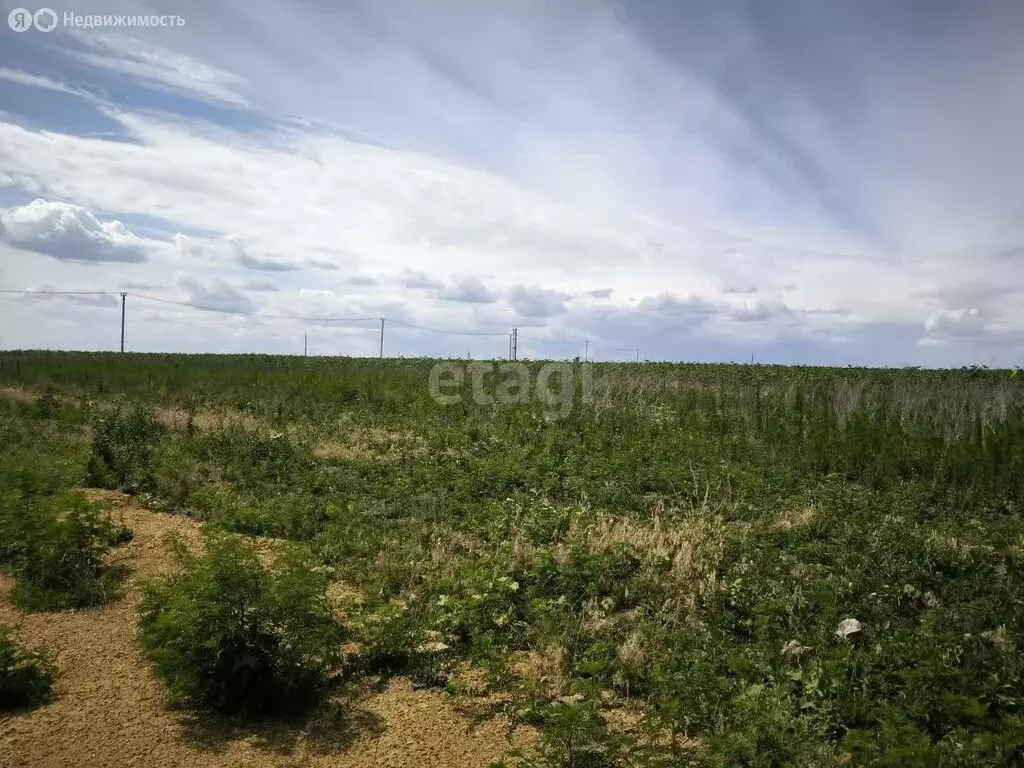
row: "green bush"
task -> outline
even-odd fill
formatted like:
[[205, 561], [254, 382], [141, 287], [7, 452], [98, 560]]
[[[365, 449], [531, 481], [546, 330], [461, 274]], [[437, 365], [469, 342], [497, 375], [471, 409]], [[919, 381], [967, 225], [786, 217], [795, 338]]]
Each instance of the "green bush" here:
[[113, 524], [105, 512], [100, 511], [79, 496], [62, 496], [55, 499], [29, 499], [16, 494], [5, 498], [0, 514], [0, 531], [3, 535], [0, 557], [11, 569], [15, 582], [11, 595], [12, 603], [25, 610], [41, 611], [94, 606], [119, 598], [122, 593], [117, 573], [105, 567], [104, 560], [112, 545], [131, 539], [131, 532], [123, 526]]
[[91, 454], [87, 467], [87, 480], [96, 487], [115, 488], [131, 492], [150, 489], [154, 484], [152, 464], [158, 449], [160, 440], [166, 429], [157, 421], [153, 411], [138, 404], [129, 409], [100, 414], [94, 421]]
[[327, 577], [298, 549], [282, 553], [273, 569], [263, 566], [253, 548], [232, 535], [208, 535], [205, 555], [192, 556], [179, 543], [175, 548], [183, 571], [145, 584], [139, 610], [141, 650], [165, 684], [172, 704], [246, 717], [293, 713], [318, 702], [339, 662], [342, 633], [326, 597]]
[[0, 711], [29, 706], [44, 702], [50, 697], [52, 683], [55, 676], [55, 669], [52, 652], [44, 650], [27, 650], [13, 640], [11, 627], [0, 626]]

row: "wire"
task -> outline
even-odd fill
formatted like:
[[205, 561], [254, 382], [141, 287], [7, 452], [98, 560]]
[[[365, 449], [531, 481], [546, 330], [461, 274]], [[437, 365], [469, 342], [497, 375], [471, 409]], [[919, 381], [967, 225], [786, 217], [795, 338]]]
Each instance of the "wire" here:
[[455, 331], [431, 328], [393, 319], [388, 319], [388, 322], [396, 325], [440, 334], [464, 336], [497, 337], [506, 337], [510, 334], [507, 331], [503, 332], [483, 332]]
[[[381, 321], [381, 316], [351, 317], [327, 316], [309, 316], [285, 314], [270, 314], [247, 310], [215, 307], [132, 292], [124, 292], [134, 298], [164, 304], [189, 308], [193, 310], [256, 318], [297, 320], [308, 322], [356, 322]], [[388, 322], [398, 326], [447, 335], [490, 337], [505, 337], [509, 332], [479, 332], [438, 329], [388, 318]], [[1, 293], [53, 295], [114, 295], [121, 292], [109, 291], [65, 291], [0, 289]]]
[[0, 289], [0, 293], [11, 294], [42, 295], [113, 295], [119, 292], [109, 291], [68, 291], [46, 290], [27, 290], [5, 289]]
[[[167, 305], [178, 306], [201, 311], [247, 317], [274, 319], [285, 319], [309, 322], [337, 323], [379, 321], [384, 318], [380, 316], [352, 317], [322, 316], [308, 316], [284, 314], [269, 314], [248, 310], [209, 306], [196, 303], [169, 299], [132, 292], [122, 292], [135, 298]], [[404, 321], [387, 318], [387, 322], [395, 326], [444, 335], [478, 337], [508, 337], [509, 331], [494, 332], [462, 331], [434, 328]], [[0, 293], [38, 295], [116, 295], [122, 293], [118, 291], [73, 291], [0, 289]], [[548, 340], [538, 339], [535, 343], [556, 344], [584, 344], [586, 340]]]
[[188, 307], [196, 310], [252, 317], [258, 317], [272, 319], [287, 319], [311, 322], [348, 322], [377, 321], [381, 318], [375, 316], [367, 317], [304, 316], [280, 314], [269, 314], [237, 309], [211, 307], [192, 303], [160, 298], [143, 294], [130, 293], [134, 297], [165, 304]]
[[133, 297], [164, 304], [186, 307], [202, 311], [216, 312], [220, 313], [247, 316], [256, 316], [258, 313], [250, 311], [229, 309], [225, 308], [210, 307], [187, 302], [172, 300], [141, 294], [131, 293]]

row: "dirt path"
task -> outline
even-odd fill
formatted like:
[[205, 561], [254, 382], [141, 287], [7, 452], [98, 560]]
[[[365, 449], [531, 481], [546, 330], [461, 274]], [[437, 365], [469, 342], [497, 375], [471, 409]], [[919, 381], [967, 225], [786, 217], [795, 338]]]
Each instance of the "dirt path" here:
[[166, 534], [175, 532], [195, 547], [201, 543], [198, 523], [185, 517], [150, 512], [132, 505], [127, 497], [107, 495], [117, 505], [114, 513], [133, 530], [134, 540], [114, 553], [111, 559], [129, 570], [125, 599], [102, 609], [35, 614], [17, 612], [8, 600], [12, 580], [0, 577], [0, 623], [16, 625], [19, 640], [29, 645], [46, 645], [58, 651], [59, 676], [51, 703], [33, 710], [0, 717], [0, 767], [31, 766], [143, 766], [153, 768], [164, 766], [367, 766], [393, 766], [397, 768], [486, 766], [508, 749], [503, 718], [494, 718], [476, 726], [455, 711], [452, 700], [440, 691], [414, 690], [408, 680], [394, 679], [385, 689], [348, 702], [337, 702], [315, 718], [301, 724], [244, 730], [194, 719], [164, 707], [162, 687], [141, 658], [135, 639], [134, 607], [138, 599], [136, 581], [175, 567], [161, 541]]

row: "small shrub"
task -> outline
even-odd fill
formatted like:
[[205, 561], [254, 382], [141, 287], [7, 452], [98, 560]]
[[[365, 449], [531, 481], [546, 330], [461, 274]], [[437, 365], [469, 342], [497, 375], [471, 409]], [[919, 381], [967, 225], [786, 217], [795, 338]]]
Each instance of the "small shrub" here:
[[44, 650], [29, 650], [16, 643], [12, 637], [11, 627], [0, 626], [0, 711], [30, 706], [45, 702], [50, 696], [55, 670], [52, 652]]
[[[11, 594], [12, 603], [25, 610], [41, 611], [94, 606], [119, 598], [122, 593], [116, 572], [104, 567], [104, 559], [112, 544], [129, 540], [132, 532], [123, 526], [115, 526], [106, 514], [79, 497], [71, 496], [51, 501], [22, 499], [19, 504], [5, 506], [0, 519], [0, 531], [6, 535], [0, 554], [9, 566], [16, 581]], [[69, 505], [61, 516], [57, 510]]]
[[92, 453], [87, 464], [87, 477], [89, 482], [98, 487], [122, 489], [129, 492], [150, 489], [154, 483], [152, 464], [165, 429], [157, 420], [152, 411], [140, 405], [136, 405], [129, 409], [100, 414], [95, 420], [93, 426]]
[[21, 491], [9, 489], [0, 498], [0, 564], [12, 565], [23, 556], [26, 543], [27, 532], [32, 522], [32, 508]]
[[166, 686], [171, 704], [247, 717], [291, 713], [317, 703], [340, 660], [341, 626], [335, 622], [325, 593], [328, 580], [298, 549], [283, 553], [272, 570], [263, 566], [252, 547], [227, 534], [208, 536], [205, 555], [193, 557], [179, 544], [175, 551], [184, 571], [143, 585], [144, 597], [139, 607], [140, 642], [144, 654]]
[[629, 756], [634, 745], [631, 739], [611, 732], [594, 701], [585, 699], [580, 701], [531, 702], [513, 720], [536, 722], [543, 725], [536, 750], [529, 754], [514, 749], [506, 753], [511, 762], [500, 761], [492, 764], [491, 768], [611, 768], [629, 765]]

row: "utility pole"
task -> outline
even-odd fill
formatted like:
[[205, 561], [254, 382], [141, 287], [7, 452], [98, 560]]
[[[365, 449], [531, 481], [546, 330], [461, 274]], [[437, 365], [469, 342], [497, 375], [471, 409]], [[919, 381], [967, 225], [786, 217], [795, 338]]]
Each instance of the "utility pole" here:
[[512, 332], [512, 359], [513, 361], [517, 360], [517, 327], [513, 327]]
[[636, 362], [639, 363], [640, 361], [640, 350], [638, 347], [636, 350]]
[[125, 348], [124, 339], [125, 341], [125, 308], [127, 292], [123, 291], [120, 294], [122, 299], [121, 316], [121, 327], [120, 348], [120, 352], [124, 354]]
[[308, 332], [304, 332], [304, 357], [308, 356], [307, 355], [308, 349]]
[[379, 352], [379, 356], [381, 360], [383, 357], [384, 329], [385, 323], [385, 318], [381, 316], [380, 321], [380, 333]]
[[585, 348], [584, 361], [587, 362], [588, 360], [589, 340], [585, 340]]

